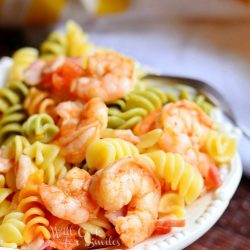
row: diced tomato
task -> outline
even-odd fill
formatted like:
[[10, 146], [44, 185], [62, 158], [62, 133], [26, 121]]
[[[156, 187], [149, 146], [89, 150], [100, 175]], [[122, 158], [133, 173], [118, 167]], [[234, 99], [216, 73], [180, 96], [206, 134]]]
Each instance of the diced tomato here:
[[164, 234], [169, 233], [172, 229], [174, 227], [184, 227], [185, 225], [185, 220], [178, 220], [166, 218], [165, 219], [163, 218], [164, 219], [160, 219], [156, 222], [156, 226], [155, 229], [154, 234]]
[[207, 190], [212, 190], [218, 188], [220, 185], [221, 187], [222, 182], [219, 172], [218, 168], [215, 165], [211, 164], [208, 171], [207, 175], [205, 179], [205, 183]]

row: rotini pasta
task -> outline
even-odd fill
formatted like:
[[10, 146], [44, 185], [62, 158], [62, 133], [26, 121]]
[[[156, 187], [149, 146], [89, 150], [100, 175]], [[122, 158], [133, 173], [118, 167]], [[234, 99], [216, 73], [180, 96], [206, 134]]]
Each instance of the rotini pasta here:
[[154, 110], [160, 107], [167, 102], [167, 98], [166, 94], [162, 91], [156, 88], [149, 87], [143, 90], [137, 90], [133, 91], [124, 98], [126, 99], [120, 99], [113, 102], [109, 104], [109, 114], [108, 127], [112, 128], [121, 129], [128, 129], [134, 126], [144, 117], [149, 113]]
[[84, 33], [79, 25], [72, 21], [68, 21], [66, 25], [66, 29], [67, 49], [67, 56], [71, 57], [88, 56], [91, 51], [93, 46], [88, 42], [87, 41], [87, 37], [86, 33]]
[[67, 45], [67, 41], [64, 33], [63, 33], [59, 31], [53, 31], [48, 37], [41, 45], [40, 49], [41, 53], [41, 58], [44, 59], [49, 60], [54, 58], [58, 56], [66, 56]]
[[5, 112], [2, 117], [0, 121], [0, 143], [3, 143], [10, 139], [12, 136], [17, 135], [22, 133], [22, 124], [25, 120], [27, 116], [24, 109], [23, 109], [22, 105], [18, 104], [14, 105]]
[[172, 192], [168, 192], [164, 194], [161, 197], [159, 205], [159, 215], [160, 217], [169, 216], [175, 216], [179, 219], [183, 219], [185, 215], [185, 202], [184, 198], [180, 195], [176, 193]]
[[65, 174], [67, 170], [65, 166], [65, 160], [60, 154], [60, 150], [59, 146], [51, 144], [44, 144], [37, 141], [30, 146], [25, 148], [24, 150], [24, 154], [29, 156], [34, 162], [38, 169], [43, 169], [44, 171], [44, 182], [51, 185], [55, 183], [57, 179], [61, 177]]
[[11, 201], [7, 200], [8, 196], [13, 192], [10, 188], [6, 188], [5, 185], [5, 179], [4, 175], [0, 175], [0, 218], [1, 218], [6, 215], [9, 211], [9, 208], [11, 204]]
[[34, 48], [28, 47], [17, 50], [12, 57], [13, 59], [13, 65], [10, 72], [9, 79], [12, 80], [22, 81], [23, 80], [23, 76], [25, 69], [29, 67], [38, 57], [38, 50]]
[[99, 218], [89, 220], [85, 223], [80, 224], [80, 226], [84, 231], [84, 239], [87, 246], [91, 244], [91, 236], [96, 236], [102, 239], [105, 239], [106, 237], [106, 230], [107, 230], [111, 229], [111, 225], [108, 220], [104, 217], [97, 217]]
[[49, 115], [45, 114], [36, 114], [31, 116], [27, 119], [23, 125], [23, 134], [32, 142], [39, 141], [45, 143], [52, 141], [56, 135], [59, 131], [59, 128], [55, 125], [54, 121]]
[[56, 104], [54, 99], [50, 98], [49, 94], [46, 92], [33, 87], [34, 88], [31, 88], [29, 93], [25, 100], [24, 105], [24, 107], [27, 111], [29, 115], [45, 113], [47, 113], [53, 117], [55, 113], [54, 110]]
[[183, 158], [180, 155], [171, 153], [166, 153], [160, 150], [145, 154], [149, 157], [154, 161], [155, 165], [155, 171], [158, 177], [164, 179], [168, 183], [170, 183], [172, 190], [177, 191], [180, 195], [184, 196], [186, 203], [190, 203], [197, 199], [201, 193], [203, 189], [204, 184], [203, 179], [199, 172], [193, 167], [185, 162]]
[[3, 247], [16, 248], [24, 243], [23, 233], [25, 225], [25, 224], [22, 220], [23, 217], [23, 213], [19, 212], [13, 211], [4, 217], [0, 226], [0, 246]]
[[235, 154], [237, 149], [237, 141], [235, 138], [231, 138], [225, 134], [214, 131], [208, 135], [206, 142], [205, 150], [213, 160], [220, 164], [229, 162]]
[[19, 81], [12, 81], [10, 82], [9, 82], [8, 86], [4, 87], [5, 88], [0, 89], [0, 112], [4, 113], [7, 109], [14, 105], [19, 104], [21, 103], [28, 94], [29, 92], [29, 90], [25, 84]]
[[158, 142], [163, 132], [162, 129], [155, 129], [147, 133], [146, 134], [139, 137], [140, 140], [138, 144], [136, 144], [136, 147], [139, 149], [140, 153], [143, 153], [152, 151], [156, 149], [159, 149], [157, 145]]
[[49, 223], [45, 216], [46, 215], [44, 207], [38, 191], [38, 186], [43, 183], [43, 171], [38, 169], [34, 174], [30, 176], [28, 181], [24, 188], [20, 192], [18, 197], [19, 201], [17, 208], [17, 210], [23, 213], [24, 215], [22, 219], [25, 224], [25, 227], [23, 232], [24, 242], [28, 244], [38, 236], [48, 240], [51, 236], [48, 229]]
[[133, 144], [121, 139], [117, 138], [104, 138], [106, 139], [101, 139], [97, 140], [89, 145], [88, 149], [87, 147], [86, 158], [87, 166], [91, 169], [99, 169], [104, 168], [110, 164], [111, 163], [123, 157], [131, 156], [135, 156], [139, 154], [138, 150]]

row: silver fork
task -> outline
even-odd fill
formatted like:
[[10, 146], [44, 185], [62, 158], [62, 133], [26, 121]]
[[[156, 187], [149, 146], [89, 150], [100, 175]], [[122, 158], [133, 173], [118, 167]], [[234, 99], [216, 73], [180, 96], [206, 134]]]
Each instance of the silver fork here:
[[148, 79], [156, 81], [160, 81], [166, 84], [173, 86], [180, 85], [189, 86], [193, 88], [199, 93], [201, 94], [208, 99], [211, 103], [212, 104], [220, 108], [223, 112], [233, 124], [234, 125], [240, 128], [244, 136], [248, 138], [250, 141], [250, 130], [246, 127], [239, 123], [236, 118], [232, 109], [230, 105], [220, 92], [211, 86], [207, 83], [199, 80], [190, 78], [176, 76], [164, 75], [148, 74], [143, 77], [144, 79]]

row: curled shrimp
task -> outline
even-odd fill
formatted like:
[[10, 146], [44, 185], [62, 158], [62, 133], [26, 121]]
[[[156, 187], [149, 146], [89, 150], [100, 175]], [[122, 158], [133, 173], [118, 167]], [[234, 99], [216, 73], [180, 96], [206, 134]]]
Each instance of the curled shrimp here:
[[93, 202], [89, 196], [88, 191], [89, 186], [90, 182], [90, 175], [85, 170], [74, 167], [61, 179], [59, 179], [56, 185], [49, 185], [43, 184], [39, 186], [39, 192], [42, 200], [46, 208], [55, 216], [64, 220], [68, 220], [74, 224], [78, 224], [86, 222], [90, 218], [95, 217], [99, 209], [97, 205]]
[[4, 150], [2, 149], [0, 149], [0, 173], [3, 173], [4, 174], [10, 171], [14, 166], [14, 162], [6, 157], [4, 157]]
[[160, 183], [156, 176], [150, 163], [144, 159], [138, 158], [123, 158], [106, 168], [98, 171], [93, 177], [89, 190], [92, 197], [100, 207], [104, 208], [107, 212], [118, 211], [127, 206], [126, 212], [125, 216], [119, 216], [113, 221], [116, 230], [119, 235], [121, 240], [126, 247], [131, 247], [149, 237], [155, 229], [158, 213], [158, 208], [161, 192]]
[[167, 152], [179, 153], [183, 156], [185, 160], [193, 166], [197, 167], [200, 172], [205, 179], [207, 189], [211, 189], [216, 188], [221, 185], [221, 181], [218, 170], [207, 154], [200, 152], [200, 150], [204, 145], [208, 134], [211, 130], [212, 126], [212, 120], [194, 103], [186, 100], [182, 100], [175, 103], [168, 104], [163, 107], [160, 119], [164, 130], [162, 135], [158, 142], [158, 147]]
[[128, 129], [124, 130], [114, 129], [106, 129], [102, 132], [101, 137], [104, 138], [120, 138], [124, 140], [128, 141], [134, 144], [138, 143], [139, 142], [139, 138], [131, 131], [133, 130]]
[[77, 95], [82, 101], [87, 101], [94, 97], [98, 97], [105, 101], [111, 101], [125, 96], [129, 92], [133, 89], [135, 77], [135, 65], [133, 61], [123, 56], [113, 52], [106, 52], [104, 53], [97, 53], [93, 55], [89, 58], [87, 69], [89, 75], [81, 77], [72, 81], [71, 86], [71, 92]]
[[28, 180], [30, 175], [35, 171], [35, 168], [30, 157], [22, 154], [19, 159], [16, 168], [16, 188], [20, 190], [21, 189], [24, 187]]
[[62, 152], [68, 162], [73, 163], [79, 163], [83, 161], [85, 157], [87, 146], [92, 142], [100, 137], [101, 133], [107, 126], [108, 114], [107, 107], [101, 99], [97, 98], [93, 98], [87, 103], [83, 106], [80, 102], [70, 102], [70, 101], [61, 103], [57, 106], [56, 111], [61, 118], [59, 122], [60, 132], [59, 137], [57, 141], [62, 148]]

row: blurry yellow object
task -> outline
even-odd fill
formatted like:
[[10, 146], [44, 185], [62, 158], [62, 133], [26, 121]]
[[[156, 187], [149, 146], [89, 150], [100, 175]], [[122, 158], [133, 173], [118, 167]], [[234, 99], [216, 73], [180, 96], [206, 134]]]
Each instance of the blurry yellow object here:
[[237, 149], [237, 141], [235, 138], [231, 138], [227, 135], [222, 133], [217, 132], [214, 132], [210, 133], [206, 142], [206, 151], [210, 156], [214, 160], [218, 163], [228, 163], [236, 153]]
[[162, 195], [160, 201], [159, 206], [159, 210], [158, 210], [160, 218], [161, 217], [167, 216], [171, 216], [173, 215], [180, 219], [184, 218], [185, 214], [185, 204], [184, 197], [176, 193], [170, 192], [172, 193], [166, 193]]
[[61, 14], [62, 9], [67, 1], [65, 0], [32, 0], [32, 1], [28, 9], [25, 21], [26, 24], [30, 26], [40, 26], [49, 25], [57, 21], [58, 21], [59, 18]]
[[115, 13], [123, 11], [127, 9], [129, 5], [130, 1], [131, 0], [99, 0], [97, 1], [96, 12], [97, 14], [102, 15]]

